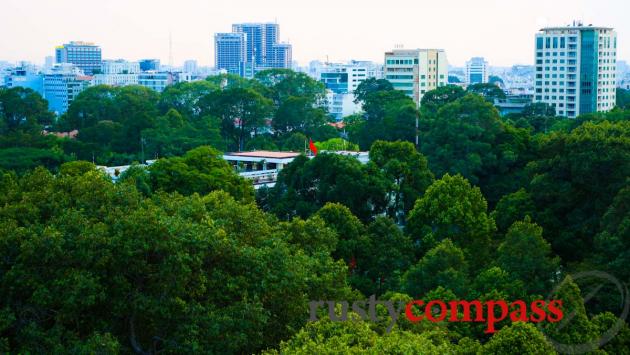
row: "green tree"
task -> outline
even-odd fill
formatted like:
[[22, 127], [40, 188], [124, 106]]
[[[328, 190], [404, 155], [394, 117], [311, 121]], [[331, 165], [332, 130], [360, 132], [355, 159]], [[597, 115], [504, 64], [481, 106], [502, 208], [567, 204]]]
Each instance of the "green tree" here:
[[630, 109], [630, 90], [628, 90], [621, 88], [617, 88], [616, 91], [616, 107], [624, 109]]
[[570, 276], [566, 276], [563, 281], [558, 284], [550, 296], [550, 299], [558, 300], [562, 301], [563, 320], [555, 323], [547, 322], [542, 323], [541, 328], [546, 337], [557, 344], [560, 348], [559, 350], [565, 353], [578, 351], [585, 352], [581, 349], [596, 350], [599, 346], [597, 336], [598, 330], [596, 326], [590, 322], [587, 315], [580, 289]]
[[622, 121], [613, 123], [605, 121], [598, 123], [587, 122], [570, 132], [555, 132], [543, 138], [539, 152], [539, 158], [527, 165], [532, 180], [528, 189], [536, 206], [537, 213], [535, 219], [544, 229], [544, 236], [552, 245], [555, 252], [565, 261], [581, 260], [593, 247], [594, 236], [598, 233], [601, 220], [619, 190], [627, 184], [627, 178], [630, 173], [630, 122]]
[[332, 138], [325, 141], [319, 142], [315, 142], [316, 147], [320, 150], [333, 151], [359, 151], [359, 146], [353, 143], [347, 141], [341, 138]]
[[441, 107], [435, 116], [423, 116], [420, 141], [420, 151], [428, 158], [431, 169], [438, 177], [447, 172], [453, 174], [461, 174], [474, 184], [480, 186], [485, 195], [494, 205], [501, 196], [514, 191], [523, 186], [527, 180], [524, 167], [532, 155], [531, 138], [527, 130], [514, 128], [502, 122], [498, 112], [493, 105], [477, 95], [468, 94]]
[[467, 86], [466, 92], [477, 94], [483, 97], [491, 103], [493, 103], [497, 99], [505, 99], [506, 97], [505, 92], [498, 86], [494, 84], [490, 83], [478, 83]]
[[256, 73], [255, 78], [266, 90], [265, 96], [271, 99], [276, 107], [280, 107], [291, 98], [303, 98], [312, 105], [323, 108], [326, 92], [324, 84], [313, 79], [304, 73], [298, 72], [288, 69], [268, 69]]
[[423, 96], [421, 102], [421, 111], [424, 116], [431, 116], [436, 114], [441, 107], [447, 104], [465, 96], [465, 91], [460, 86], [454, 85], [447, 85], [436, 88], [436, 89], [427, 91]]
[[152, 191], [163, 190], [169, 192], [176, 191], [185, 195], [196, 193], [203, 195], [216, 190], [223, 190], [229, 193], [237, 199], [246, 202], [253, 202], [253, 187], [250, 182], [239, 176], [229, 164], [223, 159], [220, 152], [210, 146], [202, 146], [189, 151], [184, 156], [160, 159], [149, 167], [149, 171]]
[[498, 249], [497, 261], [499, 266], [524, 283], [526, 290], [531, 294], [542, 294], [549, 290], [559, 266], [559, 259], [551, 255], [551, 247], [548, 242], [543, 239], [542, 234], [542, 228], [535, 224], [527, 218], [521, 222], [515, 222], [509, 229], [504, 240], [500, 245]]
[[161, 114], [166, 114], [171, 110], [175, 110], [185, 117], [189, 119], [199, 118], [201, 111], [199, 104], [200, 100], [203, 96], [207, 95], [214, 91], [219, 89], [219, 85], [204, 79], [203, 81], [183, 82], [168, 86], [164, 90], [160, 95], [159, 101], [157, 105]]
[[[38, 169], [18, 179], [13, 175], [0, 178], [0, 191], [11, 191], [0, 195], [0, 252], [3, 256], [0, 263], [0, 346], [12, 353], [256, 353], [289, 338], [306, 323], [308, 302], [313, 299], [346, 299], [350, 296], [344, 264], [334, 262], [324, 250], [311, 256], [289, 240], [294, 240], [291, 229], [260, 211], [252, 204], [239, 203], [224, 192], [216, 191], [202, 197], [158, 192], [147, 198], [138, 193], [132, 184], [114, 184], [97, 171], [72, 168], [73, 173], [54, 176], [43, 169]], [[314, 222], [304, 230], [324, 228], [322, 222]]]
[[534, 325], [521, 322], [516, 322], [511, 325], [503, 328], [491, 337], [490, 341], [484, 345], [481, 353], [488, 354], [512, 354], [516, 355], [527, 354], [557, 354], [552, 345], [545, 337]]
[[4, 134], [17, 130], [26, 131], [41, 130], [41, 125], [50, 125], [53, 121], [54, 115], [48, 111], [48, 102], [37, 93], [31, 89], [19, 87], [9, 89], [5, 88], [0, 88], [0, 134]]
[[630, 262], [630, 228], [630, 185], [625, 185], [617, 194], [601, 220], [601, 230], [595, 237], [595, 246], [597, 253], [593, 256], [594, 262], [626, 283], [630, 281], [630, 272], [627, 267]]
[[233, 141], [232, 147], [240, 151], [244, 149], [246, 142], [251, 136], [256, 134], [265, 123], [265, 119], [268, 118], [271, 112], [271, 102], [252, 89], [234, 88], [213, 92], [202, 98], [200, 103], [202, 115], [208, 115], [220, 118], [222, 123], [222, 130], [224, 137], [229, 138]]
[[369, 96], [373, 93], [381, 91], [390, 91], [394, 90], [393, 86], [388, 80], [384, 79], [368, 78], [360, 83], [354, 91], [355, 100], [353, 101], [356, 103], [364, 103], [367, 101]]
[[313, 107], [312, 98], [301, 96], [299, 97], [291, 96], [281, 103], [275, 114], [272, 124], [275, 131], [279, 134], [284, 134], [289, 132], [298, 131], [309, 135], [313, 133], [316, 128], [326, 123], [326, 116], [325, 111], [321, 108]]
[[413, 266], [404, 274], [403, 281], [403, 287], [404, 291], [413, 297], [422, 297], [429, 291], [441, 286], [452, 291], [457, 295], [464, 295], [467, 289], [468, 281], [468, 264], [464, 256], [464, 252], [449, 239], [444, 239], [432, 249], [427, 252], [417, 264]]
[[289, 219], [294, 216], [308, 217], [329, 202], [338, 202], [348, 207], [352, 213], [364, 221], [370, 220], [374, 216], [384, 211], [386, 204], [386, 193], [390, 184], [380, 171], [373, 163], [361, 164], [356, 158], [328, 153], [321, 153], [312, 159], [303, 156], [299, 156], [279, 173], [276, 184], [270, 191], [271, 197], [267, 199], [269, 205], [264, 207], [276, 214], [280, 219]]
[[382, 169], [387, 177], [391, 179], [394, 183], [394, 188], [392, 192], [393, 198], [393, 204], [388, 210], [388, 214], [393, 218], [403, 217], [400, 222], [404, 222], [405, 216], [413, 207], [415, 202], [424, 192], [428, 187], [434, 181], [434, 177], [428, 167], [428, 161], [423, 155], [416, 150], [412, 143], [400, 141], [392, 142], [379, 141], [374, 142], [370, 149], [370, 160]]
[[499, 231], [505, 233], [514, 222], [522, 220], [526, 217], [534, 218], [536, 210], [535, 206], [530, 194], [524, 189], [522, 188], [517, 191], [504, 196], [500, 199], [491, 215], [496, 222]]
[[423, 250], [427, 250], [438, 244], [441, 240], [449, 238], [464, 251], [466, 258], [475, 270], [479, 270], [486, 261], [490, 251], [490, 241], [496, 229], [494, 220], [487, 214], [487, 204], [479, 189], [470, 185], [468, 181], [460, 175], [453, 176], [446, 174], [439, 180], [435, 181], [417, 201], [408, 218], [407, 231], [414, 241], [420, 244]]

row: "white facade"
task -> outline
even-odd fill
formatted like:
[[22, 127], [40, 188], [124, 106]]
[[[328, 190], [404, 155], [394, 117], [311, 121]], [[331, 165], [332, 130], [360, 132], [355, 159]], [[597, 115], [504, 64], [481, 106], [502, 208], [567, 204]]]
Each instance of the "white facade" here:
[[465, 73], [465, 81], [466, 85], [469, 85], [479, 83], [488, 83], [489, 74], [488, 69], [489, 69], [488, 62], [484, 58], [478, 57], [474, 57], [466, 62]]
[[197, 61], [195, 60], [186, 60], [184, 63], [183, 70], [188, 73], [195, 74], [197, 73], [198, 69]]
[[94, 74], [91, 85], [128, 86], [126, 85], [138, 85], [138, 76], [141, 71], [139, 62], [130, 62], [123, 60], [106, 60], [102, 62], [100, 74]]
[[617, 40], [615, 31], [611, 28], [587, 26], [575, 22], [568, 27], [555, 27], [543, 28], [536, 35], [535, 57], [536, 61], [534, 102], [546, 103], [555, 108], [557, 115], [574, 118], [581, 114], [592, 112], [610, 111], [616, 104], [616, 62]]
[[385, 79], [391, 82], [395, 89], [405, 92], [419, 106], [423, 96], [428, 91], [447, 85], [448, 81], [448, 64], [445, 51], [440, 49], [397, 49], [385, 53], [385, 60], [384, 71]]
[[360, 83], [379, 74], [378, 68], [381, 68], [380, 72], [382, 78], [382, 66], [366, 61], [352, 61], [348, 63], [327, 64], [323, 65], [320, 63], [315, 62], [316, 66], [313, 66], [312, 74], [317, 75], [316, 79], [324, 84], [327, 89], [327, 105], [329, 113], [335, 117], [335, 119], [340, 120], [345, 116], [359, 112], [362, 106], [353, 102], [355, 98], [354, 93]]

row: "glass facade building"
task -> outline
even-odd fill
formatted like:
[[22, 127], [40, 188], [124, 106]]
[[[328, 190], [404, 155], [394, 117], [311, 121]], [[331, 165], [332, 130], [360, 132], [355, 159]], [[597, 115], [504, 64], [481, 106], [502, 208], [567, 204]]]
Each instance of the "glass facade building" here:
[[616, 67], [617, 37], [615, 32], [612, 28], [587, 26], [574, 22], [571, 26], [542, 28], [535, 38], [535, 57], [536, 65], [534, 102], [546, 103], [556, 109], [556, 115], [574, 118], [581, 114], [611, 110], [615, 106], [616, 98]]
[[82, 70], [86, 75], [91, 75], [100, 71], [102, 58], [101, 53], [101, 48], [93, 43], [75, 41], [56, 47], [55, 56], [56, 63], [68, 63], [73, 64]]
[[231, 73], [238, 74], [245, 77], [251, 77], [258, 71], [273, 68], [290, 68], [292, 63], [292, 45], [279, 42], [279, 25], [274, 23], [242, 23], [240, 24], [232, 24], [232, 33], [215, 33], [215, 60], [216, 70], [224, 69]]

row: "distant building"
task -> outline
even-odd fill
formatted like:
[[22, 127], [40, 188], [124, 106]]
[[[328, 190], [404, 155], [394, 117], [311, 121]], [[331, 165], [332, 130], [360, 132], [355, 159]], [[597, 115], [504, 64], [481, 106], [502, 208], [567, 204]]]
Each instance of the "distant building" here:
[[198, 70], [197, 65], [197, 61], [195, 60], [186, 60], [184, 63], [183, 70], [184, 72], [192, 74], [196, 74]]
[[384, 69], [385, 79], [391, 82], [394, 88], [405, 92], [419, 106], [422, 98], [426, 92], [448, 84], [448, 64], [445, 51], [440, 49], [395, 49], [385, 53], [385, 62]]
[[45, 57], [45, 61], [44, 68], [43, 66], [44, 71], [47, 71], [53, 68], [55, 62], [55, 58], [52, 56], [47, 56]]
[[509, 95], [504, 99], [495, 99], [494, 104], [502, 117], [508, 114], [517, 114], [522, 113], [526, 106], [532, 103], [532, 95], [523, 94], [525, 95]]
[[44, 98], [49, 102], [49, 110], [54, 112], [59, 115], [65, 113], [72, 102], [80, 93], [88, 87], [93, 77], [87, 76], [77, 67], [71, 64], [64, 63], [59, 64], [52, 68], [51, 72], [44, 75], [43, 88], [44, 86]]
[[372, 76], [368, 73], [374, 73], [370, 68], [370, 62], [363, 62], [353, 61], [346, 64], [328, 64], [317, 69], [317, 80], [322, 81], [328, 90], [327, 97], [327, 104], [329, 113], [338, 121], [345, 116], [355, 113], [360, 110], [360, 105], [354, 103], [354, 92], [360, 83]]
[[130, 62], [123, 60], [107, 60], [102, 62], [100, 73], [93, 76], [92, 85], [104, 85], [117, 86], [138, 85], [138, 78], [140, 71], [140, 64], [137, 62]]
[[613, 28], [586, 26], [579, 22], [575, 22], [571, 25], [563, 27], [550, 27], [541, 29], [535, 36], [535, 58], [536, 62], [535, 91], [534, 102], [544, 102], [555, 108], [557, 115], [574, 118], [581, 114], [611, 110], [615, 106], [616, 98], [616, 69], [617, 37]]
[[466, 85], [469, 85], [481, 83], [488, 83], [488, 77], [489, 79], [488, 70], [488, 63], [481, 57], [474, 57], [466, 62], [465, 73], [465, 81]]
[[245, 77], [251, 77], [258, 71], [273, 68], [292, 68], [292, 45], [279, 42], [279, 25], [274, 23], [242, 23], [240, 24], [232, 24], [232, 33], [215, 33], [215, 65], [217, 69], [224, 69], [231, 73], [238, 74]]
[[33, 90], [37, 92], [41, 95], [43, 95], [43, 84], [44, 76], [36, 70], [33, 66], [27, 65], [23, 65], [12, 69], [8, 73], [4, 78], [4, 85], [9, 88], [19, 87], [28, 88]]
[[241, 70], [241, 63], [247, 63], [247, 47], [246, 34], [242, 33], [216, 33], [214, 37], [215, 43], [215, 63], [216, 69], [224, 69], [231, 74], [239, 74]]
[[55, 56], [56, 63], [68, 63], [76, 65], [79, 68], [85, 72], [83, 73], [90, 75], [99, 71], [101, 64], [101, 48], [93, 43], [76, 41], [72, 41], [72, 42], [56, 47]]
[[139, 61], [140, 70], [143, 71], [159, 71], [160, 69], [160, 60], [158, 59], [143, 59]]
[[154, 90], [157, 92], [162, 92], [165, 88], [173, 83], [173, 74], [166, 72], [158, 72], [151, 71], [138, 74], [138, 84]]

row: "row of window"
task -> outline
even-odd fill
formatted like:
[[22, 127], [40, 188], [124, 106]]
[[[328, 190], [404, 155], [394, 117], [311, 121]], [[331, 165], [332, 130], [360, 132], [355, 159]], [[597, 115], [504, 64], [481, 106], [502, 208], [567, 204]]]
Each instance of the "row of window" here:
[[395, 65], [406, 65], [417, 64], [419, 63], [417, 58], [413, 59], [388, 59], [386, 60], [386, 64]]

